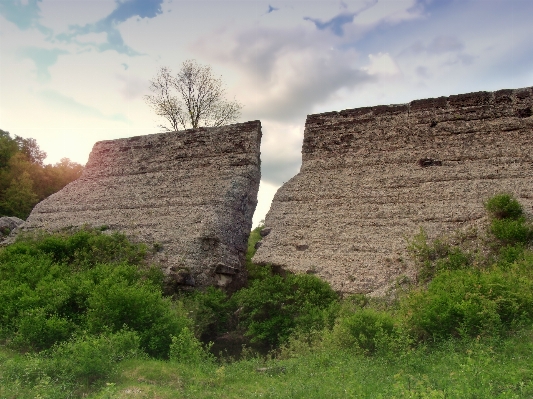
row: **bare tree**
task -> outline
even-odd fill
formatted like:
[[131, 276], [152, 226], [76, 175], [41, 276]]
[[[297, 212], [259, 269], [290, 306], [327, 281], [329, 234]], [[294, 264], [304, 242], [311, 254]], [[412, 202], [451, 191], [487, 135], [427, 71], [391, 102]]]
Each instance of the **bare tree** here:
[[154, 79], [150, 81], [150, 89], [154, 94], [145, 96], [145, 100], [155, 111], [157, 115], [165, 118], [170, 125], [158, 125], [166, 131], [176, 131], [181, 129], [196, 128], [203, 126], [219, 126], [235, 122], [240, 115], [242, 105], [236, 101], [225, 101], [224, 96], [225, 92], [221, 79], [214, 77], [210, 66], [202, 66], [194, 60], [188, 60], [183, 63], [179, 73], [174, 77], [168, 67], [161, 67]]

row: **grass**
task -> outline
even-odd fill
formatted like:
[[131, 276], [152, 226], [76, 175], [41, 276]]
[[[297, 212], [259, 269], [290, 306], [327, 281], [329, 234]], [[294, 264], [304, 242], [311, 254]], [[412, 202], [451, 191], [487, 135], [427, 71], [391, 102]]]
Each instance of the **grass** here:
[[92, 399], [115, 398], [226, 398], [306, 398], [467, 398], [531, 398], [533, 394], [533, 330], [529, 329], [503, 340], [488, 340], [474, 339], [446, 341], [432, 347], [422, 346], [399, 357], [380, 356], [376, 357], [356, 356], [352, 351], [314, 351], [298, 357], [282, 360], [255, 358], [231, 363], [190, 366], [177, 364], [167, 361], [145, 360], [130, 360], [122, 363], [122, 371], [99, 392], [88, 397]]
[[[400, 293], [395, 303], [354, 295], [341, 299], [326, 283], [308, 275], [277, 275], [269, 268], [252, 264], [251, 260], [262, 227], [251, 232], [247, 260], [250, 284], [232, 296], [215, 288], [164, 298], [162, 273], [144, 263], [145, 248], [130, 244], [123, 235], [104, 235], [101, 231], [85, 230], [72, 234], [30, 236], [0, 251], [0, 399], [115, 398], [533, 398], [533, 264], [533, 227], [511, 195], [503, 194], [487, 201], [489, 224], [485, 230], [472, 231], [430, 241], [422, 230], [409, 247], [418, 268], [418, 283]], [[266, 356], [246, 347], [231, 357], [228, 351], [217, 359], [208, 350], [216, 351], [208, 341], [233, 335], [245, 342], [257, 342], [272, 348]]]

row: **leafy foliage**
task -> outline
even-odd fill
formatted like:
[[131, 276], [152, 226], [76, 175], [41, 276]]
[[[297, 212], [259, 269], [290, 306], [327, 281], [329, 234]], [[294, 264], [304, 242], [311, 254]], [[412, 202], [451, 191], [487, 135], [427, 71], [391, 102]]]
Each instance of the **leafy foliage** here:
[[254, 280], [249, 287], [241, 290], [234, 295], [234, 299], [240, 308], [239, 313], [240, 322], [247, 330], [247, 334], [251, 336], [252, 340], [266, 342], [275, 346], [284, 341], [296, 330], [302, 330], [323, 329], [328, 308], [338, 300], [337, 295], [327, 283], [312, 275], [288, 275], [284, 277], [273, 275], [260, 280]]
[[[28, 397], [39, 397], [62, 398], [73, 397], [80, 387], [89, 388], [101, 379], [107, 378], [117, 371], [118, 362], [131, 358], [142, 357], [142, 352], [139, 347], [139, 338], [135, 332], [124, 330], [114, 333], [106, 333], [99, 335], [91, 335], [83, 334], [74, 336], [70, 339], [37, 354], [30, 353], [21, 358], [8, 359], [4, 364], [0, 379], [1, 385], [11, 386], [12, 390], [29, 392]], [[12, 397], [26, 397], [16, 395]]]
[[212, 359], [212, 355], [210, 355], [208, 351], [209, 347], [204, 349], [201, 343], [187, 327], [184, 327], [177, 337], [172, 336], [172, 343], [170, 347], [170, 360], [173, 361], [188, 364], [197, 364], [203, 361]]
[[485, 204], [485, 208], [489, 213], [492, 218], [499, 219], [510, 219], [517, 220], [523, 216], [523, 209], [520, 203], [510, 194], [502, 193], [503, 194], [498, 194], [490, 198]]
[[184, 293], [180, 298], [183, 303], [184, 308], [188, 311], [188, 315], [194, 320], [194, 331], [197, 336], [209, 338], [224, 332], [231, 328], [232, 317], [236, 309], [235, 301], [230, 298], [226, 292], [214, 287], [209, 287], [204, 291], [196, 291], [189, 293]]
[[[249, 286], [230, 296], [217, 288], [175, 296], [173, 301], [161, 296], [162, 274], [144, 263], [145, 248], [128, 242], [123, 236], [86, 229], [73, 234], [43, 234], [28, 236], [0, 251], [0, 397], [81, 397], [101, 388], [94, 398], [120, 397], [136, 389], [154, 397], [241, 397], [253, 395], [268, 397], [529, 397], [533, 394], [531, 326], [533, 322], [533, 253], [529, 236], [516, 233], [531, 227], [524, 213], [509, 217], [491, 217], [487, 230], [463, 233], [430, 241], [422, 230], [409, 247], [423, 273], [417, 285], [402, 293], [393, 303], [356, 293], [340, 300], [327, 284], [312, 275], [273, 275], [269, 267], [258, 269]], [[208, 339], [228, 332], [245, 333], [254, 341], [265, 343], [274, 349], [267, 358], [248, 354], [244, 360], [216, 362], [198, 338]], [[498, 223], [508, 223], [507, 234], [498, 234]], [[171, 361], [148, 360], [146, 354]], [[30, 352], [22, 356], [5, 348]], [[118, 363], [125, 372], [118, 376]]]
[[37, 203], [53, 193], [57, 192], [66, 185], [80, 176], [83, 170], [83, 166], [64, 158], [54, 165], [44, 165], [45, 154], [39, 147], [35, 139], [30, 138], [26, 139], [18, 136], [12, 138], [8, 132], [0, 130], [0, 216], [16, 216], [25, 220]]
[[505, 270], [497, 267], [487, 270], [467, 270], [445, 271], [438, 274], [425, 289], [414, 290], [403, 303], [407, 316], [406, 322], [417, 339], [441, 340], [451, 337], [485, 335], [497, 335], [505, 329], [516, 327], [533, 320], [533, 276], [530, 262], [519, 264]]
[[381, 311], [370, 308], [363, 308], [350, 315], [343, 317], [339, 317], [333, 329], [329, 340], [338, 347], [358, 351], [364, 354], [369, 355], [379, 352], [385, 353], [391, 350], [403, 333], [396, 324], [397, 323], [393, 316], [387, 311]]
[[47, 349], [81, 331], [93, 334], [119, 331], [125, 327], [137, 333], [141, 347], [152, 356], [167, 358], [171, 341], [171, 335], [177, 335], [189, 322], [182, 307], [161, 296], [161, 272], [143, 264], [145, 249], [142, 245], [130, 244], [122, 234], [108, 235], [96, 230], [84, 229], [71, 235], [42, 233], [36, 236], [28, 236], [0, 251], [0, 317], [2, 323], [0, 337], [8, 340], [13, 347], [37, 350]]

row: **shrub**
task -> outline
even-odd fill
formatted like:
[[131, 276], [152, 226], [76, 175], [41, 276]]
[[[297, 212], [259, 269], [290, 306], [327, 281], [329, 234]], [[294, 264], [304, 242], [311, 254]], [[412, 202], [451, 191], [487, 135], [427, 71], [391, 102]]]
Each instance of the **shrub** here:
[[114, 333], [105, 333], [96, 336], [82, 335], [71, 340], [60, 344], [47, 351], [43, 352], [38, 356], [47, 360], [45, 367], [47, 372], [51, 376], [61, 376], [65, 379], [75, 380], [89, 385], [100, 379], [107, 377], [114, 371], [117, 363], [123, 360], [139, 356], [143, 353], [139, 348], [140, 340], [138, 334], [132, 331], [125, 330]]
[[201, 343], [187, 327], [184, 327], [178, 335], [179, 336], [172, 336], [172, 342], [170, 348], [170, 360], [180, 363], [189, 364], [197, 364], [203, 361], [208, 361], [212, 359], [212, 355], [208, 352], [209, 346], [205, 350]]
[[196, 336], [210, 337], [219, 333], [226, 331], [231, 328], [230, 324], [232, 316], [236, 309], [235, 301], [228, 297], [226, 293], [219, 289], [213, 287], [209, 287], [204, 291], [196, 291], [189, 293], [185, 293], [181, 298], [184, 307], [194, 322]]
[[490, 226], [491, 233], [504, 245], [526, 244], [531, 240], [532, 234], [532, 230], [526, 223], [525, 218], [521, 217], [516, 219], [493, 219]]
[[18, 347], [25, 349], [42, 350], [50, 347], [57, 343], [68, 339], [76, 329], [76, 325], [68, 319], [61, 317], [56, 314], [49, 314], [42, 308], [35, 308], [23, 312], [17, 320], [16, 327], [16, 332], [13, 338], [13, 344]]
[[168, 357], [171, 340], [170, 336], [179, 334], [182, 328], [190, 324], [182, 309], [172, 307], [170, 301], [162, 298], [160, 289], [146, 282], [137, 280], [133, 277], [136, 271], [132, 266], [111, 267], [102, 265], [98, 267], [107, 271], [106, 276], [100, 283], [94, 286], [87, 300], [87, 326], [90, 332], [97, 333], [107, 330], [118, 331], [125, 326], [139, 333], [141, 347], [150, 355], [158, 357]]
[[[140, 344], [149, 354], [159, 357], [168, 357], [172, 335], [177, 335], [189, 322], [183, 309], [161, 296], [162, 271], [146, 267], [143, 263], [143, 248], [127, 242], [123, 235], [105, 235], [98, 231], [85, 229], [71, 235], [42, 233], [26, 237], [0, 251], [0, 337], [20, 348], [42, 350], [67, 339], [76, 331], [86, 330], [91, 333], [117, 332], [125, 326], [139, 333]], [[126, 260], [139, 262], [138, 266], [127, 264]]]
[[39, 253], [48, 255], [58, 264], [66, 263], [70, 265], [87, 268], [100, 263], [111, 263], [118, 264], [126, 262], [132, 264], [142, 264], [147, 253], [145, 245], [130, 243], [126, 236], [120, 233], [105, 234], [100, 230], [87, 227], [75, 232], [51, 233], [40, 231], [19, 236], [17, 241], [6, 249], [6, 253], [23, 253], [34, 254]]
[[252, 259], [256, 252], [256, 244], [262, 240], [261, 232], [264, 226], [261, 222], [260, 225], [251, 231], [249, 236], [248, 241], [246, 256], [246, 266], [248, 274], [248, 278], [251, 282], [256, 279], [263, 279], [267, 277], [272, 275], [271, 267], [267, 266], [257, 265], [253, 263]]
[[492, 197], [484, 204], [485, 208], [489, 213], [492, 218], [499, 219], [511, 219], [516, 220], [523, 216], [523, 210], [521, 204], [510, 194], [502, 193], [504, 194], [499, 194]]
[[347, 317], [340, 317], [337, 321], [333, 329], [329, 339], [335, 346], [346, 349], [353, 349], [359, 352], [369, 355], [379, 352], [385, 353], [392, 349], [394, 342], [400, 335], [399, 329], [395, 328], [395, 320], [388, 312], [375, 310], [371, 308], [364, 308]]
[[[72, 338], [38, 354], [30, 353], [23, 356], [7, 360], [3, 365], [0, 381], [11, 385], [19, 384], [24, 386], [26, 392], [33, 391], [34, 395], [27, 397], [38, 397], [69, 398], [79, 396], [74, 393], [81, 386], [88, 387], [110, 376], [115, 372], [120, 361], [131, 358], [143, 357], [143, 353], [139, 348], [139, 339], [136, 333], [129, 331], [120, 331], [114, 334], [106, 333], [96, 336], [84, 334]], [[48, 395], [40, 396], [46, 391]]]
[[429, 284], [427, 288], [413, 291], [401, 302], [407, 318], [407, 323], [415, 337], [422, 340], [430, 338], [434, 340], [444, 339], [448, 337], [486, 335], [493, 335], [526, 322], [533, 322], [533, 279], [530, 272], [531, 264], [525, 264], [509, 267], [507, 271], [497, 267], [486, 270], [465, 270], [445, 271], [437, 275]]
[[261, 280], [254, 280], [249, 288], [242, 289], [234, 295], [234, 299], [239, 307], [239, 321], [254, 342], [260, 341], [272, 345], [276, 345], [286, 340], [294, 330], [310, 331], [314, 329], [322, 329], [325, 325], [328, 309], [337, 299], [337, 295], [327, 283], [312, 275], [289, 275], [285, 277], [274, 275]]
[[472, 265], [473, 256], [459, 247], [453, 246], [441, 239], [437, 239], [428, 243], [428, 237], [424, 230], [420, 228], [420, 233], [416, 235], [409, 244], [408, 249], [409, 253], [415, 258], [418, 268], [418, 277], [419, 281], [424, 282], [430, 281], [439, 272], [445, 270], [457, 270], [467, 268]]

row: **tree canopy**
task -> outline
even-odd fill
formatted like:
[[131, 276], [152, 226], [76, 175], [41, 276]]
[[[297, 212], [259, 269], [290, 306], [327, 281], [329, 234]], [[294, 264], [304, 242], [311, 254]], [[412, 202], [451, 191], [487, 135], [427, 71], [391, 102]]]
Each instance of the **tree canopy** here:
[[34, 206], [48, 196], [58, 191], [81, 175], [84, 166], [64, 158], [54, 165], [44, 165], [46, 153], [40, 149], [35, 139], [16, 136], [12, 138], [9, 132], [0, 129], [0, 216], [14, 216], [24, 219], [29, 215]]
[[221, 79], [214, 76], [211, 67], [198, 64], [195, 60], [188, 60], [183, 63], [179, 72], [174, 76], [168, 67], [161, 67], [154, 79], [150, 81], [150, 89], [153, 94], [145, 96], [145, 101], [153, 108], [157, 115], [164, 118], [167, 123], [158, 126], [167, 131], [173, 131], [204, 126], [220, 126], [234, 122], [239, 118], [242, 105], [236, 101], [226, 101], [224, 88]]

